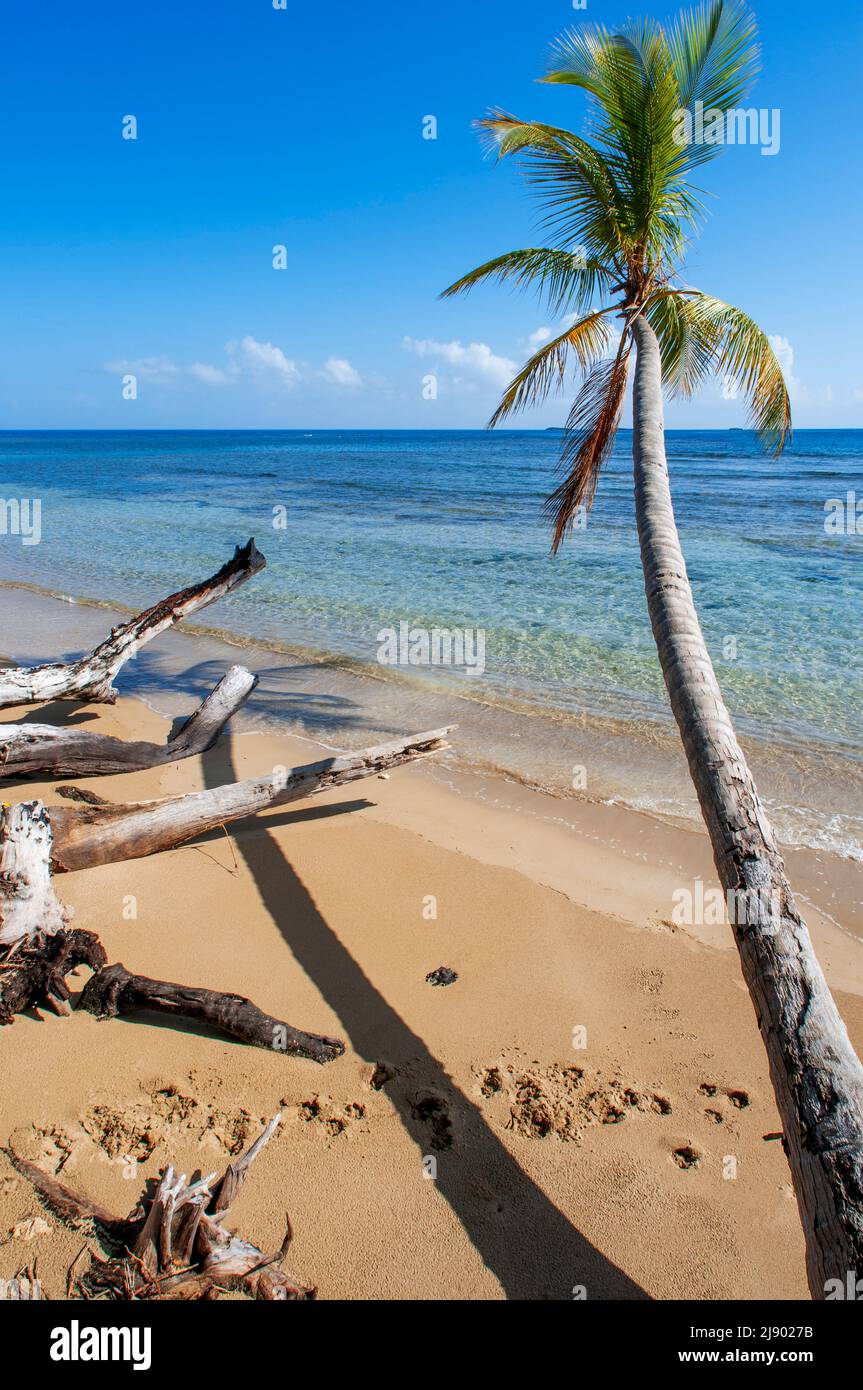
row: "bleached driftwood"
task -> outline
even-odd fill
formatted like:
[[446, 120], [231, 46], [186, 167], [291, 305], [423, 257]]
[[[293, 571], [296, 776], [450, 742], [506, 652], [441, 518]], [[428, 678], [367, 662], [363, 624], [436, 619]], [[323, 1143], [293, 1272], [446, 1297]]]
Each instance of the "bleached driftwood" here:
[[0, 1301], [42, 1301], [41, 1282], [38, 1276], [38, 1263], [34, 1260], [33, 1264], [21, 1267], [11, 1279], [0, 1280]]
[[205, 752], [216, 740], [229, 720], [243, 704], [259, 680], [240, 665], [230, 669], [172, 739], [163, 745], [140, 741], [127, 741], [75, 728], [36, 724], [0, 725], [0, 778], [20, 778], [41, 774], [49, 777], [106, 775], [153, 768]]
[[29, 1180], [58, 1218], [76, 1228], [89, 1223], [100, 1229], [113, 1247], [124, 1247], [105, 1261], [94, 1256], [89, 1269], [75, 1281], [75, 1291], [85, 1298], [138, 1299], [184, 1299], [215, 1298], [223, 1290], [238, 1288], [258, 1299], [296, 1301], [314, 1298], [316, 1290], [295, 1284], [281, 1269], [292, 1235], [289, 1220], [281, 1248], [270, 1256], [223, 1225], [254, 1160], [270, 1140], [282, 1119], [277, 1114], [250, 1148], [218, 1178], [215, 1172], [188, 1183], [185, 1173], [178, 1176], [171, 1165], [163, 1170], [157, 1190], [143, 1217], [136, 1212], [123, 1221], [7, 1149], [11, 1162]]
[[3, 807], [0, 813], [0, 946], [39, 935], [51, 935], [66, 926], [70, 915], [55, 893], [51, 880], [51, 860], [52, 826], [47, 810], [40, 801]]
[[111, 683], [119, 670], [143, 645], [172, 625], [222, 598], [264, 568], [266, 561], [251, 538], [245, 546], [237, 547], [231, 560], [209, 579], [172, 594], [133, 619], [114, 628], [107, 639], [90, 653], [73, 662], [0, 670], [0, 708], [61, 699], [70, 699], [113, 704], [117, 694]]
[[57, 873], [148, 855], [174, 847], [208, 831], [256, 813], [371, 776], [447, 748], [448, 727], [292, 769], [276, 769], [271, 775], [171, 798], [123, 805], [103, 804], [74, 807], [52, 806], [50, 812], [54, 835], [52, 866]]
[[30, 802], [0, 810], [0, 843], [11, 867], [0, 878], [0, 1025], [12, 1023], [15, 1013], [47, 1003], [59, 1014], [71, 1013], [66, 976], [82, 964], [95, 972], [83, 990], [78, 1006], [104, 1019], [139, 1008], [192, 1019], [220, 1030], [248, 1044], [324, 1063], [344, 1053], [342, 1040], [301, 1030], [266, 1014], [244, 996], [156, 980], [131, 974], [120, 964], [107, 967], [104, 949], [93, 932], [66, 929], [71, 914], [56, 896], [50, 877], [51, 821], [41, 802]]

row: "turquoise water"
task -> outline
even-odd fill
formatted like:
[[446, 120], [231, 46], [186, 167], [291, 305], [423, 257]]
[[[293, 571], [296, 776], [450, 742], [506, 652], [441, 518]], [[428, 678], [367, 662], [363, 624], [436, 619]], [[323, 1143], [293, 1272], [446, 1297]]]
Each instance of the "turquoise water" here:
[[[484, 629], [486, 669], [481, 677], [448, 670], [421, 673], [498, 707], [581, 720], [595, 718], [661, 740], [668, 728], [667, 706], [645, 608], [632, 503], [629, 432], [621, 432], [588, 523], [553, 559], [540, 508], [554, 483], [558, 438], [543, 432], [198, 432], [5, 432], [0, 435], [0, 496], [42, 499], [42, 543], [25, 547], [17, 535], [0, 535], [0, 578], [86, 597], [111, 598], [136, 606], [212, 570], [236, 542], [253, 534], [270, 562], [265, 573], [203, 619], [234, 633], [284, 644], [287, 650], [332, 654], [375, 665], [379, 631], [390, 625]], [[863, 611], [863, 535], [825, 532], [825, 502], [853, 490], [863, 499], [863, 431], [800, 431], [780, 461], [764, 458], [749, 432], [670, 432], [667, 443], [678, 523], [705, 634], [730, 706], [744, 736], [807, 761], [806, 776], [829, 764], [830, 778], [859, 772]], [[284, 529], [274, 528], [274, 509], [287, 509]], [[858, 818], [863, 807], [823, 807]], [[529, 758], [517, 772], [530, 777]]]

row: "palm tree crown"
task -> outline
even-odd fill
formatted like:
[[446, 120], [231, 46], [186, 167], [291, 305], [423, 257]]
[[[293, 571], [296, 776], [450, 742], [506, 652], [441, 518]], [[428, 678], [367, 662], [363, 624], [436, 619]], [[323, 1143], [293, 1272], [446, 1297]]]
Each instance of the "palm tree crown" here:
[[[619, 423], [627, 384], [634, 320], [642, 313], [658, 338], [665, 388], [673, 394], [690, 396], [713, 371], [734, 385], [748, 402], [751, 420], [765, 445], [780, 453], [790, 429], [790, 405], [782, 373], [767, 336], [745, 312], [681, 282], [680, 271], [689, 234], [704, 213], [700, 192], [690, 181], [693, 171], [722, 148], [719, 143], [685, 141], [684, 112], [732, 109], [750, 88], [759, 67], [754, 21], [740, 0], [715, 0], [680, 15], [671, 26], [640, 19], [616, 34], [593, 24], [568, 31], [552, 46], [550, 67], [542, 81], [577, 86], [589, 95], [588, 140], [564, 129], [495, 111], [477, 123], [502, 156], [515, 155], [540, 198], [550, 245], [508, 252], [474, 269], [443, 292], [448, 297], [491, 278], [537, 289], [552, 313], [567, 316], [567, 328], [531, 356], [507, 388], [491, 420], [492, 427], [519, 409], [537, 404], [564, 384], [570, 364], [584, 377], [567, 419], [561, 458], [563, 480], [547, 504], [557, 550], [580, 508], [589, 506]], [[609, 321], [615, 315], [624, 323], [616, 346]]]

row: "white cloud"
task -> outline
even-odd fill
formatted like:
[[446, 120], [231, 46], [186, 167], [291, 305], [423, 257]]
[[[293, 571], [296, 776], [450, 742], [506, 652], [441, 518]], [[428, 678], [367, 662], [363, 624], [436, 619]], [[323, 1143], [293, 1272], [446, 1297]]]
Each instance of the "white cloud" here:
[[152, 356], [136, 359], [122, 359], [104, 363], [104, 370], [112, 374], [121, 375], [133, 375], [140, 380], [160, 385], [177, 384], [190, 377], [207, 384], [229, 384], [232, 378], [219, 367], [206, 363], [196, 362], [188, 366], [178, 364], [171, 359], [163, 356]]
[[353, 387], [361, 385], [362, 380], [360, 375], [347, 359], [342, 359], [331, 356], [324, 365], [321, 374], [325, 379], [336, 385]]
[[117, 375], [133, 374], [140, 380], [164, 386], [173, 385], [179, 386], [195, 381], [207, 386], [218, 387], [235, 384], [243, 378], [256, 382], [261, 386], [273, 386], [279, 389], [291, 389], [300, 381], [316, 381], [340, 388], [358, 387], [363, 384], [363, 377], [347, 359], [334, 356], [328, 358], [321, 369], [315, 370], [288, 357], [279, 346], [247, 334], [241, 338], [231, 340], [224, 345], [225, 362], [222, 366], [200, 361], [182, 365], [164, 355], [111, 361], [104, 364], [104, 370]]
[[735, 401], [739, 399], [739, 388], [732, 378], [726, 375], [722, 378], [721, 387], [721, 397], [723, 401]]
[[550, 328], [543, 326], [531, 333], [527, 339], [528, 345], [533, 352], [539, 347], [550, 340], [552, 333]]
[[508, 385], [518, 368], [514, 361], [494, 354], [487, 344], [474, 342], [465, 346], [460, 341], [440, 342], [433, 340], [416, 340], [408, 336], [403, 339], [403, 347], [419, 356], [435, 359], [466, 374], [466, 378], [460, 375], [454, 378], [456, 384], [464, 385], [476, 380], [487, 381], [500, 388]]
[[217, 384], [230, 383], [232, 378], [220, 368], [207, 363], [194, 363], [188, 368], [189, 374], [198, 380], [207, 384]]
[[794, 350], [789, 340], [781, 335], [768, 335], [768, 340], [776, 356], [783, 374], [789, 384], [793, 380]]
[[105, 364], [104, 369], [112, 374], [121, 375], [131, 374], [143, 380], [164, 384], [175, 379], [182, 374], [182, 369], [169, 358], [158, 356], [153, 356], [137, 359], [120, 359]]
[[257, 374], [271, 373], [285, 385], [292, 386], [300, 379], [300, 372], [295, 361], [287, 358], [282, 349], [268, 342], [262, 342], [247, 334], [240, 341], [233, 340], [226, 344], [225, 351], [232, 360], [232, 370], [240, 371], [246, 368]]

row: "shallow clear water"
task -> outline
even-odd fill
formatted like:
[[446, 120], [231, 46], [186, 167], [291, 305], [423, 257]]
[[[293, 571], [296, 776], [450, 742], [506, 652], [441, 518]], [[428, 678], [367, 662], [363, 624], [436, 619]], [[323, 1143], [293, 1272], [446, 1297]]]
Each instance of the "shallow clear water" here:
[[[0, 535], [0, 578], [138, 606], [215, 568], [234, 544], [253, 534], [270, 562], [265, 573], [203, 619], [238, 634], [375, 665], [381, 629], [406, 620], [412, 627], [484, 629], [485, 672], [471, 677], [454, 670], [400, 672], [432, 683], [438, 695], [448, 682], [497, 714], [485, 761], [566, 791], [571, 758], [550, 745], [569, 721], [640, 740], [627, 786], [625, 755], [606, 758], [598, 782], [601, 792], [670, 810], [679, 794], [644, 750], [673, 738], [645, 606], [632, 504], [629, 433], [622, 430], [586, 529], [576, 531], [559, 556], [550, 558], [541, 503], [554, 484], [558, 437], [543, 432], [41, 432], [0, 434], [0, 496], [42, 499], [42, 543], [26, 547], [17, 535]], [[863, 499], [863, 431], [800, 431], [780, 461], [764, 458], [749, 432], [668, 432], [667, 444], [678, 523], [705, 634], [730, 706], [744, 737], [763, 746], [764, 766], [793, 769], [794, 780], [775, 792], [802, 835], [820, 842], [831, 824], [842, 848], [853, 846], [863, 813], [859, 800], [863, 600], [863, 534], [827, 534], [824, 503], [853, 489]], [[274, 529], [274, 508], [287, 508], [286, 528]]]

